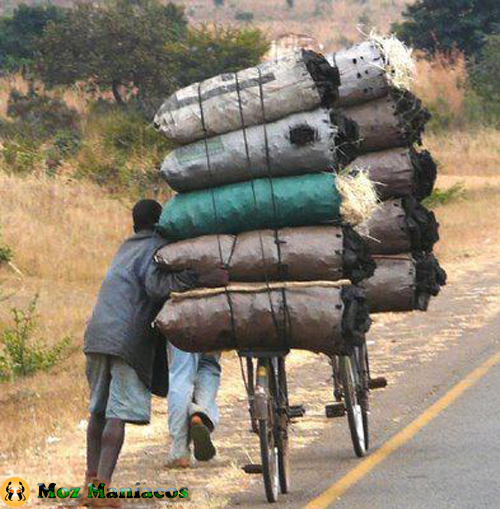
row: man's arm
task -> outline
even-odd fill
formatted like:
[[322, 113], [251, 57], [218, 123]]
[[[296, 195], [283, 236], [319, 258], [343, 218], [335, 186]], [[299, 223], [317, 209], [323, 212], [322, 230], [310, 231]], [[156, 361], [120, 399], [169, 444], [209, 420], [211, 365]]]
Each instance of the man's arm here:
[[145, 277], [145, 289], [148, 296], [155, 301], [163, 301], [167, 299], [171, 292], [182, 292], [194, 288], [198, 282], [198, 277], [197, 273], [189, 269], [178, 272], [169, 272], [162, 268], [152, 259], [147, 269]]

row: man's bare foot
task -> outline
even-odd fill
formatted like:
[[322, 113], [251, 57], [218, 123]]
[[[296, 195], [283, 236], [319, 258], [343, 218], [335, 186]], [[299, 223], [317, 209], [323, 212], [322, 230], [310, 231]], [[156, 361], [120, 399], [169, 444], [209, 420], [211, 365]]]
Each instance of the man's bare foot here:
[[165, 465], [166, 468], [177, 469], [186, 469], [191, 467], [191, 463], [190, 458], [179, 458], [172, 460], [168, 461]]

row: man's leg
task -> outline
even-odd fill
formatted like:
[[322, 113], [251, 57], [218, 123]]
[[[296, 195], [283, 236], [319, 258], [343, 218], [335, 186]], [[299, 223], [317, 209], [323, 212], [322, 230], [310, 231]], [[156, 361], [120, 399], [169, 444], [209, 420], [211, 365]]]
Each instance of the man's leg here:
[[99, 413], [90, 413], [88, 422], [87, 433], [87, 461], [86, 480], [86, 484], [96, 478], [98, 473], [99, 460], [101, 452], [101, 441], [106, 421], [104, 412]]
[[93, 481], [97, 477], [101, 447], [102, 436], [106, 422], [105, 415], [106, 408], [109, 395], [109, 387], [111, 380], [109, 357], [105, 355], [95, 354], [90, 354], [86, 356], [86, 375], [90, 390], [89, 417], [87, 431], [87, 466], [85, 478], [85, 491], [88, 483]]
[[119, 419], [114, 418], [106, 419], [106, 423], [102, 434], [101, 445], [101, 450], [97, 476], [100, 481], [109, 484], [116, 466], [117, 461], [123, 445], [125, 432], [125, 422]]
[[[100, 452], [96, 484], [105, 483], [105, 491], [110, 485], [124, 441], [125, 423], [142, 424], [148, 424], [150, 419], [151, 393], [138, 376], [135, 370], [122, 359], [115, 356], [106, 356], [109, 369], [110, 381], [108, 387], [108, 395], [105, 412], [105, 424], [100, 441]], [[92, 498], [93, 507], [121, 507], [120, 499], [104, 499]]]
[[204, 418], [208, 418], [207, 424], [212, 430], [218, 425], [219, 419], [219, 414], [216, 400], [220, 384], [221, 376], [220, 353], [215, 354], [203, 354], [199, 360], [197, 374], [195, 381], [193, 403], [190, 409], [190, 415], [200, 413]]
[[189, 467], [190, 452], [189, 447], [189, 409], [193, 398], [195, 378], [197, 373], [199, 355], [185, 352], [178, 349], [172, 345], [168, 343], [169, 371], [168, 416], [168, 423], [170, 439], [169, 464], [172, 466]]
[[205, 354], [200, 357], [195, 385], [193, 401], [190, 407], [190, 432], [194, 445], [195, 458], [201, 461], [207, 461], [214, 457], [216, 453], [215, 448], [211, 440], [210, 434], [218, 424], [219, 420], [219, 416], [216, 399], [220, 383], [221, 368], [219, 362], [220, 354]]

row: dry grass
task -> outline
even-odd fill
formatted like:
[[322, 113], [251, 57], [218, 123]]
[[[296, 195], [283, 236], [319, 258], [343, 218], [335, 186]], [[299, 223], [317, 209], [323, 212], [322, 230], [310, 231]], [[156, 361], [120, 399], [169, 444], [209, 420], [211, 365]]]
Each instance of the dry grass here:
[[446, 189], [457, 183], [461, 183], [466, 191], [465, 199], [437, 207], [435, 211], [441, 226], [441, 239], [436, 248], [437, 256], [444, 262], [455, 262], [484, 254], [498, 254], [500, 250], [500, 239], [496, 233], [500, 219], [500, 179], [498, 171], [500, 164], [500, 132], [492, 129], [474, 129], [469, 132], [457, 131], [425, 136], [425, 144], [439, 163], [439, 174], [437, 185], [442, 189]]
[[[83, 329], [92, 307], [100, 281], [113, 254], [130, 229], [130, 220], [126, 207], [116, 200], [107, 198], [99, 188], [84, 183], [50, 179], [42, 176], [31, 176], [24, 179], [0, 173], [0, 216], [3, 240], [14, 249], [14, 263], [22, 273], [22, 277], [6, 267], [0, 269], [0, 285], [4, 294], [14, 294], [11, 298], [0, 303], [0, 325], [7, 323], [10, 318], [9, 309], [13, 306], [24, 307], [36, 293], [40, 294], [38, 310], [40, 327], [36, 335], [50, 344], [67, 335], [72, 337], [76, 352], [69, 356], [68, 362], [49, 374], [40, 374], [19, 382], [2, 384], [2, 435], [0, 439], [0, 450], [6, 452], [24, 449], [23, 443], [35, 448], [43, 447], [45, 437], [68, 431], [85, 415], [86, 387], [83, 372], [83, 356], [80, 349]], [[47, 411], [52, 404], [57, 411]]]
[[440, 172], [445, 175], [476, 176], [482, 177], [499, 175], [500, 148], [500, 136], [498, 130], [487, 128], [470, 127], [470, 131], [460, 131], [446, 132], [425, 136], [425, 144], [440, 164]]
[[265, 0], [247, 0], [243, 2], [234, 2], [226, 0], [224, 7], [215, 8], [213, 0], [173, 0], [176, 4], [185, 6], [189, 17], [194, 23], [210, 21], [223, 24], [241, 24], [235, 18], [238, 13], [247, 12], [254, 14], [253, 24], [263, 29], [271, 40], [287, 33], [297, 33], [311, 35], [322, 45], [324, 51], [333, 51], [353, 42], [362, 40], [362, 31], [367, 35], [373, 27], [385, 34], [392, 23], [400, 19], [403, 8], [409, 2], [405, 0], [371, 0], [367, 3], [350, 0], [297, 0], [293, 9], [287, 8], [285, 0], [275, 0], [270, 2]]
[[35, 175], [25, 178], [20, 178], [0, 173], [0, 213], [4, 240], [16, 251], [15, 263], [26, 276], [55, 280], [59, 283], [69, 282], [94, 283], [103, 276], [105, 261], [109, 260], [118, 243], [130, 228], [130, 220], [127, 214], [127, 207], [118, 201], [109, 199], [98, 187], [79, 181], [52, 179], [43, 175]]
[[467, 73], [465, 59], [462, 54], [456, 53], [451, 61], [442, 55], [437, 55], [433, 60], [418, 59], [417, 64], [417, 79], [412, 87], [417, 96], [421, 98], [427, 105], [439, 103], [441, 101], [445, 101], [448, 106], [450, 112], [456, 117], [460, 117], [463, 111], [465, 96], [465, 86], [467, 78]]

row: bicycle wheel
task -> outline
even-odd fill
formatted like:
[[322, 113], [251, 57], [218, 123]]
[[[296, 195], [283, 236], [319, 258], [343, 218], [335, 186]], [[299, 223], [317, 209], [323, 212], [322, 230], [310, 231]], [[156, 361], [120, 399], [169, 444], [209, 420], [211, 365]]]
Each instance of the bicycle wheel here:
[[351, 437], [355, 453], [359, 457], [365, 456], [366, 450], [366, 444], [365, 429], [362, 404], [361, 404], [357, 381], [358, 377], [352, 365], [357, 366], [357, 360], [353, 359], [349, 356], [342, 356], [340, 359], [340, 371], [346, 410]]
[[278, 378], [278, 390], [276, 393], [276, 399], [277, 403], [276, 408], [278, 412], [276, 422], [276, 438], [278, 454], [278, 469], [280, 489], [282, 494], [288, 493], [290, 485], [289, 478], [289, 448], [288, 425], [289, 421], [288, 410], [288, 395], [285, 365], [285, 359], [282, 357], [278, 357], [278, 368], [277, 372]]
[[369, 382], [370, 378], [368, 358], [368, 351], [365, 343], [363, 346], [358, 349], [358, 356], [359, 362], [358, 364], [360, 377], [359, 382], [360, 399], [361, 403], [364, 433], [365, 437], [365, 450], [369, 450], [369, 414], [368, 410], [369, 406]]
[[266, 409], [267, 417], [259, 419], [259, 435], [263, 478], [265, 491], [267, 500], [272, 503], [277, 501], [278, 497], [279, 474], [278, 463], [278, 448], [275, 439], [275, 409], [274, 411], [275, 401], [270, 389], [270, 383], [269, 379], [273, 374], [270, 368], [270, 363], [259, 365], [257, 379], [258, 388], [263, 389], [267, 395]]

